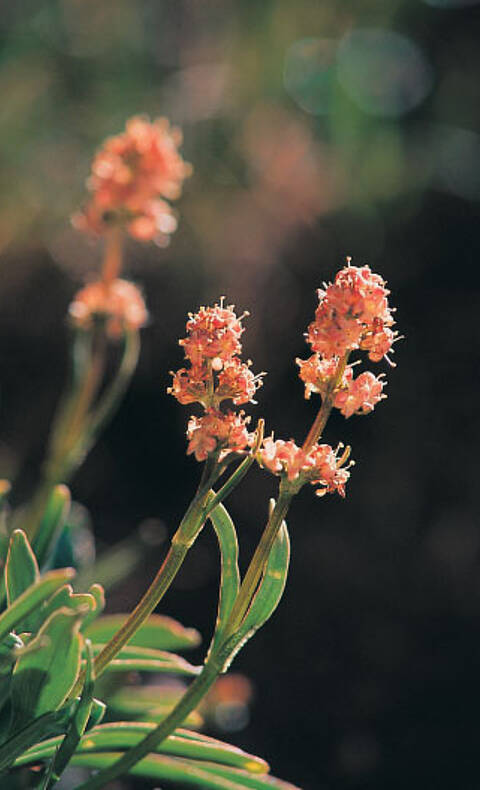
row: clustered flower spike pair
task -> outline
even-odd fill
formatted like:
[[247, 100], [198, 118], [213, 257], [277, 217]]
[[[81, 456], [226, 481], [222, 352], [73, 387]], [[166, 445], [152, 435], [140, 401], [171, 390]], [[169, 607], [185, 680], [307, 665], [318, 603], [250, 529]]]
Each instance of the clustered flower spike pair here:
[[[336, 275], [334, 283], [319, 291], [319, 305], [306, 336], [314, 353], [308, 360], [297, 360], [307, 399], [315, 392], [322, 396], [322, 409], [338, 408], [346, 418], [354, 414], [368, 414], [383, 397], [384, 380], [367, 371], [354, 378], [352, 365], [347, 364], [350, 353], [355, 350], [366, 351], [371, 361], [378, 361], [390, 351], [396, 335], [385, 282], [367, 266], [355, 267], [349, 263]], [[250, 370], [250, 362], [244, 365], [239, 358], [243, 328], [232, 307], [225, 307], [222, 303], [211, 308], [203, 307], [187, 321], [187, 338], [180, 341], [190, 366], [188, 370], [183, 368], [173, 375], [173, 383], [168, 391], [182, 404], [201, 403], [205, 411], [204, 416], [191, 418], [188, 427], [188, 453], [194, 453], [197, 460], [204, 461], [211, 453], [244, 452], [253, 442], [253, 434], [247, 433], [245, 413], [220, 412], [220, 403], [228, 398], [236, 405], [251, 402], [264, 374], [255, 377]], [[301, 448], [292, 440], [266, 438], [258, 452], [258, 460], [261, 466], [284, 478], [297, 490], [306, 482], [318, 486], [317, 495], [336, 491], [343, 496], [349, 475], [349, 449], [340, 444], [334, 451], [330, 445], [317, 443], [320, 436], [313, 432]]]
[[[349, 264], [338, 272], [334, 281], [318, 291], [319, 305], [305, 336], [314, 353], [307, 360], [297, 360], [307, 399], [317, 393], [321, 399], [321, 410], [301, 448], [292, 440], [265, 438], [260, 448], [254, 447], [260, 465], [284, 479], [296, 491], [306, 482], [318, 486], [317, 495], [336, 491], [343, 496], [349, 475], [349, 449], [318, 443], [331, 408], [337, 408], [346, 417], [370, 413], [383, 397], [384, 378], [366, 370], [354, 378], [353, 366], [347, 362], [353, 351], [365, 352], [372, 363], [387, 359], [397, 338], [385, 281], [366, 266], [353, 266]], [[154, 240], [164, 244], [177, 225], [168, 201], [179, 196], [184, 179], [192, 172], [178, 152], [182, 134], [163, 118], [151, 123], [146, 118], [136, 117], [128, 121], [124, 133], [108, 139], [94, 159], [91, 176], [87, 183], [92, 195], [85, 209], [74, 217], [75, 227], [112, 239], [111, 232], [122, 231], [142, 241]], [[223, 300], [211, 307], [202, 307], [188, 318], [186, 337], [180, 341], [188, 364], [175, 373], [169, 392], [183, 405], [198, 403], [204, 408], [201, 416], [192, 416], [187, 427], [188, 453], [203, 461], [213, 454], [219, 463], [232, 454], [246, 453], [254, 446], [255, 434], [248, 431], [249, 417], [242, 411], [222, 410], [223, 402], [229, 400], [236, 406], [253, 403], [264, 374], [254, 375], [248, 362], [241, 361], [242, 316], [237, 317], [232, 306], [225, 306]], [[107, 334], [114, 339], [130, 329], [137, 330], [145, 324], [148, 314], [141, 294], [136, 286], [111, 274], [82, 288], [70, 306], [70, 316], [77, 327], [89, 330], [98, 316], [104, 317]]]

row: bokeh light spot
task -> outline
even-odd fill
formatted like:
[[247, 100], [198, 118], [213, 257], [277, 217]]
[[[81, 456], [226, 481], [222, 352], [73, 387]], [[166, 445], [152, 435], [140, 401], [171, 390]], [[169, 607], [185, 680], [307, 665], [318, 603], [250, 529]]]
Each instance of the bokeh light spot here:
[[453, 127], [443, 127], [436, 132], [434, 146], [436, 151], [437, 175], [442, 187], [455, 194], [466, 199], [475, 201], [480, 200], [480, 135], [470, 130]]
[[285, 59], [284, 76], [284, 82], [286, 90], [293, 99], [304, 111], [316, 115], [327, 114], [330, 110], [335, 77], [336, 65], [335, 59], [337, 42], [329, 39], [311, 38], [306, 38], [294, 42], [287, 51]]
[[366, 28], [355, 30], [343, 39], [338, 49], [338, 78], [342, 86], [350, 97], [361, 109], [370, 114], [383, 116], [398, 117], [408, 112], [420, 104], [430, 91], [433, 80], [432, 70], [418, 46], [411, 40], [397, 33], [381, 29]]

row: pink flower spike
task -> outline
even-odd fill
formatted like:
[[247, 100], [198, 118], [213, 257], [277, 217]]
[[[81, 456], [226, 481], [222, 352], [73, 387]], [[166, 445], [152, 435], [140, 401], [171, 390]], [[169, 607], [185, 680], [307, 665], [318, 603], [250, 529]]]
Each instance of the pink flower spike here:
[[192, 365], [202, 365], [206, 358], [211, 360], [215, 370], [220, 370], [225, 362], [241, 352], [240, 337], [244, 330], [241, 321], [244, 316], [237, 317], [232, 306], [224, 307], [222, 302], [211, 307], [203, 307], [195, 314], [191, 314], [187, 323], [187, 337], [179, 341]]
[[325, 290], [319, 290], [319, 305], [315, 314], [315, 319], [308, 328], [307, 339], [313, 350], [326, 358], [340, 357], [358, 348], [369, 350], [372, 361], [379, 361], [389, 351], [395, 335], [390, 328], [394, 323], [391, 310], [388, 304], [388, 290], [383, 279], [365, 266], [359, 268], [348, 265], [337, 273], [334, 283], [325, 286]]
[[125, 132], [107, 139], [94, 158], [90, 177], [86, 184], [92, 195], [87, 206], [73, 217], [74, 227], [95, 234], [104, 234], [114, 225], [122, 225], [134, 238], [144, 241], [154, 240], [164, 246], [168, 241], [169, 235], [176, 229], [176, 221], [166, 200], [176, 199], [180, 194], [183, 181], [191, 172], [191, 166], [183, 160], [178, 151], [182, 138], [179, 130], [170, 126], [166, 118], [151, 122], [146, 117], [135, 117], [127, 121]]

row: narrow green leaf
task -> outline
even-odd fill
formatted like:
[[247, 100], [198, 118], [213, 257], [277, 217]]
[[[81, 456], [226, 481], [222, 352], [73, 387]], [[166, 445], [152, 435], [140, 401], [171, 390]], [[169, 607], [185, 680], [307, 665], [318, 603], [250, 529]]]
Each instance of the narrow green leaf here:
[[51, 711], [39, 717], [33, 721], [6, 741], [0, 748], [0, 774], [12, 765], [17, 757], [22, 754], [40, 739], [45, 738], [63, 731], [73, 711], [73, 706], [70, 704], [57, 711]]
[[[130, 773], [134, 775], [161, 781], [181, 782], [181, 786], [203, 788], [207, 790], [243, 790], [248, 787], [257, 790], [300, 790], [293, 785], [268, 776], [256, 776], [234, 768], [219, 767], [197, 761], [184, 760], [177, 758], [150, 754], [131, 769]], [[72, 764], [86, 766], [96, 769], [104, 768], [115, 762], [122, 756], [122, 752], [107, 752], [91, 754], [76, 754], [72, 760]], [[89, 787], [87, 782], [84, 787]]]
[[[198, 646], [201, 640], [199, 632], [192, 628], [186, 628], [172, 618], [155, 614], [150, 616], [146, 622], [142, 624], [130, 640], [129, 644], [135, 646], [156, 648], [166, 650], [179, 650], [192, 648]], [[92, 622], [85, 631], [85, 635], [94, 643], [105, 643], [109, 641], [126, 620], [127, 614], [115, 614], [113, 615], [105, 615]]]
[[267, 790], [272, 787], [278, 790], [299, 790], [299, 788], [290, 783], [278, 779], [269, 775], [257, 775], [241, 770], [233, 768], [226, 768], [215, 763], [209, 763], [206, 767], [211, 776], [221, 777], [238, 783], [238, 788], [251, 788], [251, 790]]
[[238, 564], [238, 543], [236, 531], [232, 520], [224, 505], [220, 504], [211, 512], [209, 517], [216, 533], [221, 556], [221, 575], [218, 610], [216, 625], [210, 651], [214, 649], [223, 637], [223, 630], [239, 591], [240, 585], [240, 574]]
[[33, 543], [34, 550], [40, 565], [44, 563], [56, 534], [62, 528], [71, 506], [71, 497], [70, 492], [67, 486], [61, 484], [56, 486], [53, 490], [42, 518]]
[[70, 761], [77, 748], [88, 722], [92, 706], [94, 685], [95, 679], [91, 641], [87, 639], [85, 643], [86, 668], [84, 685], [77, 708], [69, 724], [68, 730], [52, 762], [51, 776], [45, 781], [45, 790], [49, 790], [58, 780]]
[[8, 505], [7, 498], [11, 488], [10, 482], [4, 479], [0, 479], [0, 607], [2, 607], [6, 595], [4, 577], [3, 571], [9, 544], [10, 535], [7, 523]]
[[[123, 671], [147, 671], [174, 674], [184, 676], [195, 676], [201, 671], [201, 667], [193, 666], [182, 657], [171, 652], [156, 650], [152, 648], [143, 648], [129, 645], [121, 649], [116, 658], [111, 661], [106, 668], [105, 673]], [[95, 656], [104, 649], [104, 644], [95, 644], [93, 648]]]
[[252, 629], [257, 630], [269, 619], [277, 607], [283, 595], [288, 575], [290, 556], [290, 542], [287, 525], [283, 522], [269, 556], [263, 577], [244, 620], [241, 628], [248, 630]]
[[85, 632], [91, 622], [92, 622], [101, 614], [105, 607], [105, 592], [103, 586], [97, 583], [93, 583], [89, 588], [88, 592], [94, 598], [96, 605], [95, 609], [88, 613], [83, 620], [80, 631]]
[[[205, 760], [239, 768], [257, 774], [268, 774], [269, 766], [265, 761], [238, 748], [209, 737], [196, 738], [184, 737], [184, 730], [178, 730], [154, 750], [158, 753], [192, 759]], [[154, 729], [156, 725], [150, 722], [113, 722], [96, 727], [83, 736], [76, 753], [122, 750], [135, 746], [142, 738]], [[17, 759], [17, 766], [49, 759], [61, 741], [61, 736], [35, 745]]]
[[79, 632], [80, 618], [78, 613], [68, 608], [61, 608], [52, 614], [44, 624], [33, 642], [37, 640], [48, 641], [42, 650], [21, 657], [17, 663], [13, 673], [11, 690], [12, 710], [11, 733], [16, 732], [33, 719], [49, 711], [55, 710], [60, 707], [73, 687], [80, 669], [81, 647]]
[[92, 728], [100, 724], [104, 717], [106, 712], [107, 708], [106, 704], [102, 701], [94, 697], [92, 700], [92, 706], [89, 720], [87, 725], [87, 729]]
[[[147, 719], [157, 723], [163, 720], [170, 712], [183, 694], [185, 689], [181, 686], [175, 685], [153, 685], [151, 686], [130, 686], [124, 687], [115, 692], [108, 700], [109, 710], [114, 710], [123, 717], [129, 719]], [[191, 727], [200, 727], [203, 721], [200, 715], [194, 710], [184, 722]]]
[[23, 593], [13, 603], [0, 617], [0, 642], [4, 639], [10, 631], [14, 630], [26, 617], [52, 595], [52, 593], [66, 582], [72, 579], [75, 574], [74, 568], [64, 568], [62, 569], [48, 572], [37, 582], [32, 585]]
[[[7, 596], [7, 600], [9, 607], [30, 586], [39, 580], [39, 570], [36, 558], [34, 554], [24, 531], [20, 529], [16, 529], [11, 535], [5, 568], [5, 581]], [[31, 621], [33, 617], [27, 618], [19, 626], [26, 631], [31, 631], [33, 627]]]
[[227, 642], [228, 657], [225, 662], [222, 671], [226, 672], [233, 660], [246, 643], [254, 634], [271, 616], [279, 604], [285, 588], [288, 572], [290, 556], [290, 543], [287, 525], [283, 522], [275, 541], [266, 564], [263, 576], [245, 617], [238, 630]]
[[51, 785], [51, 783], [56, 781], [54, 778], [54, 758], [48, 764], [42, 780], [40, 785], [38, 785], [38, 790], [47, 790]]
[[[0, 645], [0, 711], [10, 697], [10, 691], [11, 677], [13, 670], [13, 666], [16, 660], [16, 651], [24, 646], [22, 640], [13, 633], [9, 633]], [[0, 719], [0, 741], [2, 732], [8, 730], [8, 722], [6, 716], [6, 712], [4, 712]]]
[[71, 585], [67, 584], [58, 589], [50, 599], [45, 604], [44, 608], [39, 612], [37, 616], [41, 616], [43, 622], [54, 612], [60, 608], [65, 607], [72, 609], [82, 614], [82, 617], [87, 617], [90, 613], [95, 611], [97, 606], [95, 598], [89, 593], [80, 594], [74, 593]]

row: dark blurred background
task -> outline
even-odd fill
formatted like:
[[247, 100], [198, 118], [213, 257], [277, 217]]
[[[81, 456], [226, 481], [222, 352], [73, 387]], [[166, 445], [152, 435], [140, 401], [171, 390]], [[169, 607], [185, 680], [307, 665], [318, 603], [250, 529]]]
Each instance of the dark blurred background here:
[[[18, 3], [0, 2], [0, 475], [15, 480], [18, 503], [34, 486], [52, 412], [68, 370], [68, 332], [64, 315], [70, 298], [99, 261], [102, 249], [73, 231], [68, 218], [81, 202], [92, 153], [106, 135], [119, 132], [131, 114], [166, 115], [184, 129], [183, 154], [196, 168], [178, 204], [180, 224], [168, 250], [131, 243], [127, 251], [127, 274], [144, 287], [150, 313], [138, 371], [120, 411], [73, 481], [73, 496], [88, 508], [101, 549], [121, 540], [128, 550], [140, 524], [149, 557], [109, 593], [110, 610], [126, 610], [138, 597], [158, 565], [199, 477], [198, 464], [185, 456], [184, 430], [189, 412], [166, 394], [170, 370], [180, 366], [186, 312], [225, 293], [228, 301], [251, 311], [244, 337], [247, 356], [268, 375], [252, 415], [264, 415], [277, 436], [304, 438], [316, 405], [305, 401], [293, 359], [308, 354], [302, 335], [316, 307], [315, 289], [352, 255], [356, 264], [368, 263], [389, 280], [403, 342], [396, 344], [396, 368], [388, 371], [388, 398], [367, 418], [331, 418], [325, 439], [351, 443], [356, 462], [345, 501], [303, 490], [291, 510], [292, 566], [285, 598], [271, 622], [242, 653], [234, 668], [250, 677], [255, 688], [249, 725], [227, 737], [270, 760], [274, 773], [309, 790], [474, 789], [480, 784], [480, 527], [477, 516], [478, 285], [480, 184], [480, 5], [473, 0], [295, 0], [24, 0]], [[206, 529], [161, 609], [208, 635], [214, 621], [217, 568], [216, 544]], [[230, 500], [245, 563], [260, 533], [274, 480], [257, 469]]]

